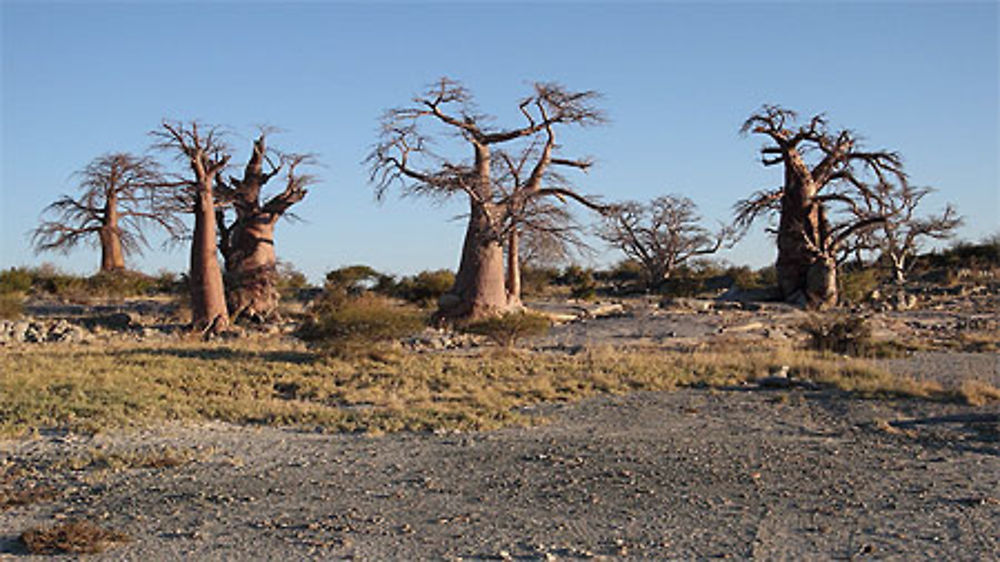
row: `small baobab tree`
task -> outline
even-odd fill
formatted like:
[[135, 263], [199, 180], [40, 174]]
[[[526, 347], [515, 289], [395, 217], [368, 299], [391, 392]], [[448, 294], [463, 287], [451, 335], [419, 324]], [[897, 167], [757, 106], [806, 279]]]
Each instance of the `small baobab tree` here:
[[218, 259], [215, 188], [219, 175], [229, 163], [230, 155], [219, 128], [192, 122], [163, 121], [161, 128], [151, 133], [156, 140], [154, 147], [171, 152], [189, 168], [190, 174], [183, 174], [175, 184], [179, 204], [193, 213], [194, 221], [191, 244], [189, 277], [193, 327], [209, 334], [222, 331], [229, 325], [222, 272]]
[[52, 216], [40, 224], [31, 234], [36, 251], [55, 251], [68, 252], [82, 242], [88, 242], [100, 247], [101, 253], [100, 272], [125, 270], [125, 255], [141, 252], [148, 244], [144, 231], [150, 227], [161, 227], [171, 238], [180, 235], [183, 230], [183, 225], [170, 205], [171, 199], [166, 192], [158, 164], [150, 158], [124, 153], [111, 153], [97, 157], [78, 173], [80, 196], [63, 195], [45, 209], [44, 213]]
[[861, 248], [877, 252], [881, 263], [890, 270], [894, 283], [903, 286], [925, 239], [946, 240], [952, 237], [955, 230], [964, 222], [950, 203], [939, 213], [919, 216], [917, 207], [926, 196], [934, 191], [931, 187], [913, 187], [906, 183], [884, 182], [874, 186], [871, 193], [863, 199], [863, 213], [882, 216], [886, 219], [878, 227], [863, 234], [860, 243]]
[[860, 234], [884, 222], [886, 218], [873, 210], [867, 213], [862, 201], [873, 193], [873, 185], [894, 182], [905, 184], [906, 178], [899, 155], [893, 152], [860, 150], [855, 134], [848, 130], [831, 132], [823, 115], [814, 116], [806, 125], [797, 126], [795, 112], [769, 104], [751, 116], [742, 126], [741, 134], [762, 134], [771, 141], [761, 149], [761, 163], [767, 167], [781, 165], [784, 171], [782, 186], [772, 189], [762, 190], [735, 205], [737, 224], [745, 228], [762, 215], [778, 214], [776, 267], [780, 291], [786, 301], [820, 309], [835, 305], [837, 300], [837, 266]]
[[716, 232], [712, 232], [701, 225], [701, 218], [693, 201], [685, 196], [667, 195], [656, 198], [647, 204], [631, 201], [614, 205], [597, 232], [598, 236], [610, 245], [641, 265], [648, 289], [655, 289], [672, 276], [675, 269], [693, 258], [714, 254], [725, 246], [734, 244], [738, 238], [732, 228], [722, 227]]
[[[468, 221], [458, 271], [453, 289], [439, 301], [438, 317], [467, 319], [493, 315], [518, 306], [518, 293], [509, 291], [505, 277], [504, 245], [514, 257], [509, 263], [516, 263], [518, 254], [517, 233], [542, 198], [555, 197], [594, 206], [591, 200], [565, 185], [550, 184], [554, 167], [586, 169], [590, 161], [564, 159], [556, 156], [555, 130], [560, 126], [597, 124], [603, 121], [603, 115], [594, 105], [598, 94], [590, 91], [574, 92], [556, 84], [535, 83], [531, 94], [519, 103], [518, 108], [525, 121], [521, 126], [506, 128], [493, 126], [491, 118], [475, 110], [470, 93], [458, 82], [443, 77], [408, 106], [390, 110], [383, 116], [381, 137], [368, 159], [377, 196], [382, 197], [391, 186], [400, 185], [404, 193], [442, 197], [464, 193], [469, 203]], [[456, 134], [472, 158], [464, 159], [435, 149], [434, 140], [445, 141], [448, 133]]]
[[[224, 207], [217, 207], [216, 213], [220, 236], [220, 248], [224, 258], [227, 303], [232, 320], [244, 318], [263, 323], [277, 313], [279, 294], [276, 288], [277, 266], [274, 238], [275, 223], [295, 204], [302, 200], [307, 192], [306, 187], [315, 181], [313, 176], [301, 173], [300, 168], [313, 162], [311, 155], [269, 153], [266, 142], [266, 132], [262, 132], [253, 144], [252, 151], [241, 178], [230, 176], [227, 182], [220, 176], [216, 178], [215, 196], [217, 203], [233, 207], [236, 217], [231, 225], [226, 225]], [[282, 191], [268, 198], [263, 197], [263, 187], [284, 169], [285, 184]]]

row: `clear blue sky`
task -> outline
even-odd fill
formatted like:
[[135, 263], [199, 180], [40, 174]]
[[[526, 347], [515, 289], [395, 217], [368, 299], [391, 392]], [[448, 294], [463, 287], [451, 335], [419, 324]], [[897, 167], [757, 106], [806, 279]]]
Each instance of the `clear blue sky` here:
[[[392, 196], [376, 205], [362, 162], [375, 138], [381, 111], [403, 103], [442, 74], [461, 80], [476, 94], [481, 108], [508, 123], [517, 123], [516, 102], [536, 79], [602, 92], [611, 123], [561, 137], [567, 155], [594, 155], [598, 165], [577, 183], [582, 190], [612, 199], [648, 199], [671, 192], [692, 197], [710, 221], [729, 220], [731, 203], [754, 190], [779, 184], [780, 170], [761, 168], [756, 152], [762, 141], [737, 135], [741, 122], [763, 103], [779, 103], [805, 114], [826, 111], [835, 126], [853, 128], [873, 147], [900, 150], [914, 182], [940, 190], [924, 203], [932, 210], [952, 201], [968, 220], [961, 237], [975, 240], [1000, 230], [1000, 188], [998, 184], [998, 8], [996, 3], [589, 3], [398, 3], [376, 4], [300, 3], [64, 3], [2, 2], [2, 172], [0, 176], [0, 267], [52, 262], [67, 270], [89, 274], [99, 265], [96, 251], [82, 248], [71, 255], [33, 255], [26, 236], [46, 204], [75, 187], [71, 175], [103, 152], [147, 150], [150, 132], [163, 118], [198, 119], [236, 130], [237, 159], [244, 159], [255, 125], [267, 123], [286, 130], [271, 139], [275, 147], [320, 154], [322, 182], [297, 209], [304, 222], [280, 224], [277, 234], [277, 253], [316, 279], [334, 267], [360, 262], [395, 274], [456, 266], [464, 226], [452, 220], [465, 206]], [[733, 262], [763, 265], [775, 254], [759, 229], [724, 257]], [[130, 266], [147, 271], [186, 269], [186, 251], [152, 249]]]

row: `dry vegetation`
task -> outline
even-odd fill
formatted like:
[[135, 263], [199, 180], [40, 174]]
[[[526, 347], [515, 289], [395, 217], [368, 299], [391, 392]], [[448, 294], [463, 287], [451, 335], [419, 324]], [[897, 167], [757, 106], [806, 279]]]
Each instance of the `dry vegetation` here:
[[30, 529], [21, 535], [21, 539], [31, 554], [92, 554], [102, 552], [114, 544], [129, 541], [128, 536], [122, 533], [102, 528], [86, 521], [67, 521], [50, 527]]
[[[909, 396], [929, 398], [962, 398], [973, 403], [998, 397], [993, 387], [945, 393], [939, 386], [894, 376], [859, 359], [830, 354], [788, 350], [739, 350], [719, 348], [687, 352], [635, 349], [594, 348], [574, 354], [536, 352], [463, 354], [390, 352], [373, 358], [344, 359], [316, 354], [297, 343], [246, 342], [207, 344], [183, 343], [155, 346], [23, 348], [0, 351], [7, 372], [0, 380], [0, 436], [19, 436], [49, 427], [88, 432], [174, 421], [218, 420], [248, 424], [258, 423], [316, 428], [329, 431], [470, 430], [536, 422], [520, 408], [545, 401], [574, 401], [601, 393], [623, 393], [642, 390], [667, 390], [684, 386], [734, 386], [763, 377], [785, 365], [794, 379], [831, 386], [863, 396]], [[104, 459], [113, 466], [129, 459]]]

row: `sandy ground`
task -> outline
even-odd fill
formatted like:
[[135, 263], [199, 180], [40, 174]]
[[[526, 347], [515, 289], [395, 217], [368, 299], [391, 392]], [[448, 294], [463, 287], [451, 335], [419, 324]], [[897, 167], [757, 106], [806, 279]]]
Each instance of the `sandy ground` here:
[[[128, 534], [133, 540], [95, 556], [94, 560], [505, 559], [536, 560], [591, 558], [702, 560], [716, 558], [772, 560], [1000, 560], [1000, 409], [912, 400], [862, 400], [829, 390], [774, 390], [748, 387], [604, 397], [572, 405], [547, 405], [531, 411], [549, 422], [536, 427], [463, 434], [328, 435], [283, 429], [209, 424], [94, 436], [45, 435], [29, 440], [0, 442], [0, 466], [35, 469], [43, 483], [61, 491], [56, 498], [0, 512], [0, 559], [31, 559], [16, 537], [25, 529], [63, 519], [84, 518]], [[648, 311], [564, 325], [536, 344], [542, 348], [629, 343], [685, 348], [716, 336], [756, 339], [793, 337], [786, 327], [802, 313], [781, 308], [761, 311]], [[970, 377], [1000, 385], [1000, 359], [996, 353], [934, 353], [884, 360], [890, 370], [951, 385]], [[67, 459], [165, 449], [177, 450], [194, 459], [177, 467], [107, 469], [98, 463], [73, 469]], [[921, 318], [931, 331], [950, 320], [940, 315]], [[891, 333], [911, 319], [882, 325]]]
[[601, 398], [574, 405], [548, 406], [537, 413], [553, 420], [545, 426], [472, 434], [322, 435], [271, 428], [245, 428], [218, 424], [88, 438], [67, 436], [3, 443], [4, 455], [41, 464], [88, 451], [125, 451], [166, 445], [196, 451], [195, 461], [174, 468], [64, 471], [55, 481], [68, 489], [65, 498], [0, 512], [0, 553], [25, 560], [15, 536], [21, 529], [65, 517], [84, 517], [130, 534], [133, 540], [94, 559], [164, 560], [305, 559], [548, 559], [604, 557], [674, 559], [922, 559], [987, 560], [1000, 558], [1000, 417], [994, 409], [912, 401], [863, 401], [832, 393], [752, 389], [692, 390]]

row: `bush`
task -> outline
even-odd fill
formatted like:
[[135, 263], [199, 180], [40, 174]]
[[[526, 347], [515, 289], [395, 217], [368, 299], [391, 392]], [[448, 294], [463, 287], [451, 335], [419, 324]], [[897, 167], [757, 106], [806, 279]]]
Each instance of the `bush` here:
[[839, 295], [841, 303], [851, 305], [860, 304], [870, 299], [873, 293], [881, 285], [881, 277], [878, 268], [863, 268], [865, 269], [845, 270], [838, 275]]
[[322, 351], [339, 356], [350, 356], [371, 350], [375, 346], [404, 337], [420, 330], [425, 324], [423, 315], [408, 307], [396, 305], [384, 296], [367, 293], [358, 296], [330, 295], [320, 300], [314, 307], [311, 315], [298, 330], [297, 336]]
[[326, 286], [328, 289], [333, 288], [338, 288], [350, 293], [357, 294], [372, 289], [379, 284], [381, 280], [385, 275], [366, 265], [353, 265], [340, 268], [329, 272], [326, 276]]
[[592, 300], [596, 298], [597, 292], [597, 285], [592, 270], [583, 268], [577, 265], [569, 265], [556, 280], [557, 285], [569, 285], [571, 290], [570, 294], [571, 298], [583, 300]]
[[303, 273], [299, 271], [289, 262], [279, 260], [277, 263], [277, 275], [275, 287], [283, 299], [288, 299], [295, 298], [301, 290], [307, 288], [309, 285], [307, 277]]
[[0, 294], [21, 293], [26, 293], [32, 288], [32, 274], [27, 268], [11, 268], [0, 273]]
[[873, 349], [871, 330], [865, 317], [854, 315], [812, 315], [801, 327], [810, 337], [810, 347], [815, 350], [831, 352], [858, 356], [866, 354]]
[[112, 272], [101, 272], [87, 279], [86, 284], [88, 290], [91, 295], [108, 298], [122, 298], [146, 295], [154, 292], [157, 285], [157, 280], [139, 272], [129, 271], [116, 271]]
[[414, 276], [405, 277], [388, 290], [392, 295], [424, 307], [436, 306], [437, 301], [455, 285], [455, 274], [449, 270], [442, 269], [433, 271], [423, 271]]
[[509, 312], [502, 315], [470, 323], [461, 328], [466, 332], [484, 336], [506, 349], [512, 349], [518, 341], [526, 337], [532, 337], [546, 334], [551, 326], [551, 320], [546, 316], [537, 313], [521, 311], [517, 312]]
[[548, 293], [550, 288], [555, 282], [559, 275], [559, 271], [554, 268], [525, 267], [521, 269], [521, 278], [522, 296], [543, 296]]
[[20, 293], [0, 293], [0, 319], [7, 320], [13, 320], [19, 318], [23, 313], [23, 298]]

